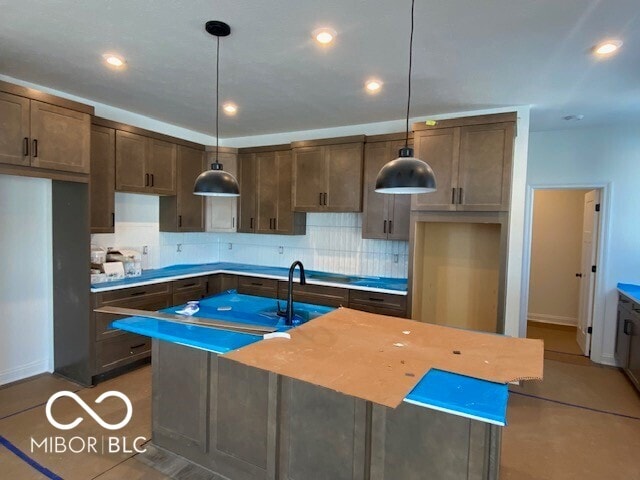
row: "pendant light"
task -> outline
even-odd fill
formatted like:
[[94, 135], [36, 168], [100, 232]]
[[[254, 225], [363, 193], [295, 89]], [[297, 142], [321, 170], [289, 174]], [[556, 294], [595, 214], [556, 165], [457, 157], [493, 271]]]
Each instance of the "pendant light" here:
[[412, 54], [413, 44], [414, 22], [414, 8], [415, 0], [412, 0], [411, 9], [411, 22], [409, 54], [408, 93], [406, 119], [405, 146], [399, 150], [399, 157], [384, 165], [379, 172], [376, 180], [375, 191], [379, 193], [390, 194], [417, 194], [434, 192], [436, 188], [436, 179], [433, 171], [427, 163], [413, 156], [413, 149], [408, 146], [410, 105], [411, 95]]
[[239, 196], [239, 188], [237, 180], [234, 176], [223, 170], [223, 165], [218, 161], [219, 147], [219, 57], [220, 37], [224, 37], [230, 35], [230, 26], [223, 22], [213, 20], [206, 23], [205, 28], [208, 33], [216, 37], [217, 41], [216, 58], [216, 137], [215, 162], [211, 165], [211, 169], [200, 174], [197, 178], [194, 185], [194, 194], [206, 196]]

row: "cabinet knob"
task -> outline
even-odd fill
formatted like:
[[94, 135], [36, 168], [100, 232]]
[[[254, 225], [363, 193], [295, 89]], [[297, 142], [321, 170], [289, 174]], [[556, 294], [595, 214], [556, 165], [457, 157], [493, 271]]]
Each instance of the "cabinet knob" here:
[[582, 273], [576, 273], [575, 276], [579, 278], [582, 278], [583, 277]]

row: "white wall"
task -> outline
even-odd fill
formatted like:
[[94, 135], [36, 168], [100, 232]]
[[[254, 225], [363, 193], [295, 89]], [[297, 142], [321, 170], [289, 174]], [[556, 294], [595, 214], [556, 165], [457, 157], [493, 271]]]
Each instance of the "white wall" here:
[[589, 190], [571, 189], [536, 190], [534, 196], [528, 316], [529, 320], [577, 326], [578, 320], [580, 280], [574, 275], [581, 270], [581, 253], [583, 222], [584, 195]]
[[53, 369], [52, 245], [51, 231], [51, 180], [0, 175], [0, 249], [3, 253], [3, 260], [0, 266], [0, 385]]
[[604, 236], [606, 247], [600, 262], [600, 274], [601, 284], [596, 287], [603, 295], [603, 306], [595, 312], [592, 346], [592, 360], [603, 363], [613, 363], [617, 298], [616, 287], [617, 282], [640, 283], [640, 219], [638, 213], [640, 202], [640, 189], [637, 184], [640, 177], [640, 122], [633, 124], [617, 125], [534, 133], [530, 134], [530, 154], [528, 168], [528, 183], [536, 188], [562, 185], [591, 186], [605, 185], [610, 198], [604, 198], [602, 203]]

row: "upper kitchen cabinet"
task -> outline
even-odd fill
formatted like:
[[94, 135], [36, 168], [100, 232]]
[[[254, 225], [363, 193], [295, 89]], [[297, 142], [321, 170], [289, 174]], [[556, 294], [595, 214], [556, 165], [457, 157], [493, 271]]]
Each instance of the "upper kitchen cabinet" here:
[[300, 212], [362, 212], [363, 147], [364, 143], [364, 135], [320, 140], [295, 142], [291, 144], [293, 155], [293, 210]]
[[306, 233], [306, 214], [298, 212], [293, 212], [291, 195], [292, 189], [292, 157], [288, 145], [241, 149], [239, 157], [240, 167], [240, 226], [239, 231], [253, 233], [264, 233], [290, 235], [300, 235]]
[[[362, 237], [373, 239], [408, 240], [410, 227], [410, 207], [411, 197], [407, 195], [389, 195], [375, 192], [375, 184], [378, 173], [385, 164], [398, 157], [398, 152], [405, 144], [404, 140], [405, 134], [392, 134], [367, 137], [364, 154], [364, 169], [363, 220]], [[412, 146], [412, 139], [409, 144]]]
[[91, 131], [90, 114], [94, 112], [92, 107], [0, 81], [0, 162], [3, 173], [86, 182], [90, 167], [90, 143]]
[[[205, 198], [205, 212], [206, 231], [211, 232], [236, 232], [238, 228], [238, 197], [222, 197], [213, 196]], [[223, 170], [238, 178], [238, 158], [237, 149], [226, 147], [219, 147], [218, 160], [223, 166]], [[209, 169], [215, 161], [215, 151], [209, 151], [202, 170]], [[253, 192], [246, 192], [242, 190], [240, 195], [253, 195]]]
[[115, 194], [115, 130], [97, 125], [91, 125], [91, 172], [89, 185], [90, 193], [90, 221], [91, 233], [113, 233], [115, 224], [114, 198]]
[[516, 116], [515, 112], [440, 121], [434, 126], [414, 124], [416, 157], [428, 163], [434, 171], [437, 184], [437, 192], [412, 196], [412, 209], [422, 211], [509, 211], [513, 149]]
[[203, 214], [204, 200], [202, 196], [194, 195], [193, 191], [195, 181], [204, 168], [203, 164], [204, 150], [178, 145], [177, 150], [176, 173], [176, 196], [161, 196], [159, 205], [160, 231], [173, 232], [202, 232], [204, 227], [204, 218]]
[[165, 195], [176, 195], [176, 161], [177, 151], [176, 144], [166, 141], [127, 131], [116, 130], [116, 191]]

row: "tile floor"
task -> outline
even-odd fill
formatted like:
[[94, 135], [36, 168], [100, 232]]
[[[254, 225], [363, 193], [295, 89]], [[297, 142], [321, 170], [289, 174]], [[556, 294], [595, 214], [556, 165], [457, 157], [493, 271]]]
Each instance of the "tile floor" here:
[[[532, 337], [543, 338], [548, 349], [545, 353], [545, 380], [511, 387], [508, 417], [509, 424], [503, 431], [503, 445], [501, 463], [501, 479], [506, 480], [593, 480], [640, 479], [640, 397], [620, 370], [591, 363], [588, 359], [576, 353], [575, 332], [537, 324], [528, 330]], [[175, 464], [162, 469], [170, 475], [163, 474], [148, 465], [154, 462], [162, 468], [162, 453], [153, 451], [143, 456], [125, 452], [107, 454], [95, 453], [45, 453], [40, 447], [31, 452], [31, 437], [40, 440], [59, 432], [49, 425], [45, 415], [45, 403], [52, 393], [62, 390], [74, 391], [106, 421], [116, 423], [122, 419], [122, 405], [118, 399], [106, 399], [99, 405], [93, 402], [99, 395], [109, 390], [118, 390], [130, 397], [133, 407], [133, 419], [118, 435], [132, 439], [139, 436], [148, 439], [151, 433], [150, 367], [144, 367], [120, 377], [102, 383], [91, 389], [83, 388], [54, 376], [44, 375], [0, 389], [0, 480], [43, 479], [47, 477], [7, 448], [4, 439], [32, 458], [39, 466], [64, 479], [129, 480], [183, 478], [188, 469]], [[60, 398], [52, 407], [53, 418], [62, 423], [71, 422], [78, 414], [78, 405], [69, 398]], [[104, 431], [90, 420], [77, 426], [73, 433], [81, 437], [102, 436]], [[201, 479], [204, 472], [189, 471], [187, 477]]]

